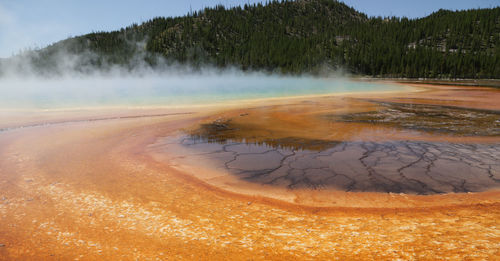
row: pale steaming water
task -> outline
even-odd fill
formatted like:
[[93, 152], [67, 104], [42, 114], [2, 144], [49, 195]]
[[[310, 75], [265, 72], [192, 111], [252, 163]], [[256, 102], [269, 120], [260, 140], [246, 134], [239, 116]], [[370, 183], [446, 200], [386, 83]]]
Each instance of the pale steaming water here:
[[181, 76], [116, 77], [73, 78], [57, 79], [0, 79], [0, 109], [53, 109], [119, 106], [169, 106], [199, 104], [207, 104], [252, 99], [307, 95], [344, 93], [349, 92], [364, 92], [401, 90], [401, 86], [387, 84], [360, 82], [331, 78], [297, 77], [280, 77], [256, 74], [254, 75], [213, 75]]

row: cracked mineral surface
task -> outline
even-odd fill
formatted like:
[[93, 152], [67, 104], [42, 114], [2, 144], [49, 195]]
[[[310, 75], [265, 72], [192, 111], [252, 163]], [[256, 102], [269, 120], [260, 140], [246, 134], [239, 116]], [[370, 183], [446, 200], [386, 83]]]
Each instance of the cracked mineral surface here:
[[194, 158], [189, 164], [196, 165], [200, 162], [226, 174], [232, 175], [243, 181], [288, 189], [333, 190], [352, 192], [368, 192], [401, 193], [422, 195], [489, 191], [500, 187], [500, 112], [494, 109], [461, 107], [439, 100], [414, 100], [410, 103], [406, 103], [369, 99], [339, 99], [304, 101], [283, 106], [254, 107], [243, 111], [228, 112], [218, 115], [187, 130], [177, 137], [170, 138], [164, 148], [167, 153], [174, 155], [181, 162]]
[[178, 149], [171, 140], [168, 146], [175, 146], [169, 150], [181, 153], [177, 157], [203, 157], [212, 160], [216, 167], [247, 181], [263, 184], [285, 187], [289, 189], [331, 189], [358, 192], [375, 192], [419, 194], [423, 195], [456, 192], [480, 192], [500, 187], [500, 144], [466, 144], [408, 141], [364, 142], [330, 142], [328, 147], [315, 150], [300, 148], [310, 148], [306, 140], [299, 143], [297, 139], [286, 139], [297, 142], [294, 148], [289, 144], [280, 145], [280, 140], [273, 143], [250, 144], [228, 140], [215, 142], [197, 137], [184, 136], [176, 140], [183, 149]]

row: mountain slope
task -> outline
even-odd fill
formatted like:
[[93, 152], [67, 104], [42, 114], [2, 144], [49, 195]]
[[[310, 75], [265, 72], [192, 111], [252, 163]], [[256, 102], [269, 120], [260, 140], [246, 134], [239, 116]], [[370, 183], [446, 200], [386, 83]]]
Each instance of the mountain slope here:
[[390, 18], [370, 18], [340, 2], [329, 0], [298, 0], [294, 1], [274, 1], [264, 5], [255, 5], [225, 9], [223, 5], [175, 18], [156, 18], [140, 25], [136, 24], [118, 31], [94, 33], [65, 40], [38, 51], [26, 55], [39, 71], [48, 73], [61, 69], [61, 56], [84, 55], [84, 59], [78, 59], [72, 65], [76, 70], [85, 71], [95, 66], [104, 69], [112, 65], [134, 67], [138, 62], [155, 66], [159, 64], [157, 57], [161, 57], [170, 62], [177, 62], [194, 66], [215, 65], [219, 67], [236, 66], [246, 70], [263, 70], [284, 73], [314, 73], [329, 68], [343, 68], [353, 73], [377, 76], [394, 77], [467, 78], [500, 78], [500, 8], [471, 10], [454, 12], [442, 10], [422, 19]]

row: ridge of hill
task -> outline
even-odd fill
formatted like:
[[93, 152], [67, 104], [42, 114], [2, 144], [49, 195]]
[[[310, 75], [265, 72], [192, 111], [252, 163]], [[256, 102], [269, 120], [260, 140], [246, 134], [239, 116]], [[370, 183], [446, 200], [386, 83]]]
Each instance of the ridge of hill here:
[[[330, 0], [286, 0], [227, 8], [221, 5], [190, 13], [182, 17], [160, 17], [111, 32], [97, 32], [67, 39], [42, 49], [28, 52], [0, 62], [0, 67], [17, 66], [17, 70], [23, 70], [26, 64], [14, 61], [28, 58], [30, 66], [42, 74], [60, 72], [68, 68], [83, 72], [96, 68], [104, 70], [114, 65], [132, 68], [140, 64], [156, 67], [163, 65], [164, 61], [198, 67], [210, 65], [222, 68], [235, 66], [245, 70], [259, 70], [289, 74], [314, 73], [342, 68], [350, 73], [380, 77], [437, 78], [500, 78], [500, 7], [457, 11], [440, 10], [426, 17], [417, 19], [369, 17], [341, 2]], [[71, 63], [66, 62], [69, 55]]]

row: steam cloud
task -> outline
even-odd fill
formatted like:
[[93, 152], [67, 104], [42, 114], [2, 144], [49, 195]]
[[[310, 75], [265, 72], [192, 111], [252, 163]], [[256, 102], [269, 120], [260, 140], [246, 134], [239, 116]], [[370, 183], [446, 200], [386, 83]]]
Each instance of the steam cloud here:
[[[79, 55], [63, 50], [58, 50], [51, 57], [56, 74], [43, 72], [32, 62], [37, 60], [39, 52], [29, 52], [1, 61], [2, 73], [0, 77], [0, 110], [33, 109], [65, 109], [112, 106], [122, 107], [139, 106], [162, 106], [215, 103], [245, 99], [333, 93], [351, 91], [369, 91], [380, 89], [380, 85], [365, 83], [354, 83], [347, 80], [339, 73], [329, 73], [322, 77], [314, 77], [309, 75], [295, 76], [287, 76], [262, 72], [244, 72], [236, 68], [217, 69], [209, 66], [194, 67], [178, 64], [155, 57], [155, 67], [144, 61], [147, 53], [138, 51], [127, 66], [110, 65], [97, 67], [91, 65], [99, 55], [89, 52]], [[137, 49], [144, 50], [139, 43]]]

